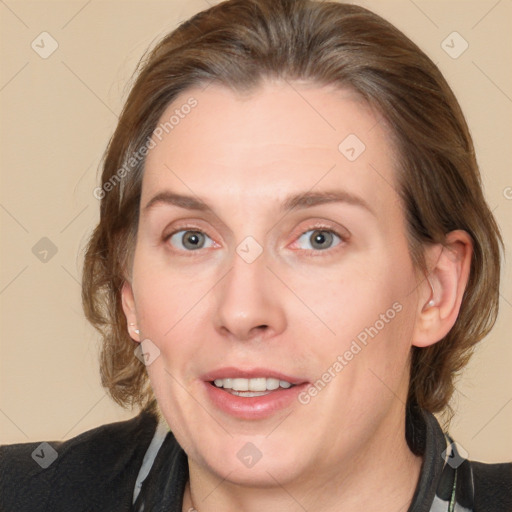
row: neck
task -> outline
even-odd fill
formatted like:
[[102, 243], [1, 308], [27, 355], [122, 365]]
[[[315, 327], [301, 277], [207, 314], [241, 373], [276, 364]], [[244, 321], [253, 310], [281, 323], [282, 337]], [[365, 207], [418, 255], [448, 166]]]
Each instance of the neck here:
[[221, 510], [227, 512], [243, 510], [249, 512], [258, 512], [262, 510], [269, 512], [283, 512], [301, 510], [314, 510], [320, 512], [353, 512], [363, 510], [367, 512], [388, 512], [407, 511], [411, 503], [420, 475], [422, 459], [411, 452], [406, 441], [404, 415], [398, 415], [399, 420], [381, 426], [369, 442], [350, 460], [337, 462], [335, 467], [315, 468], [294, 482], [286, 482], [285, 486], [275, 480], [268, 487], [260, 488], [237, 485], [209, 472], [189, 459], [189, 467], [190, 479], [185, 491], [183, 505], [183, 512], [211, 512]]

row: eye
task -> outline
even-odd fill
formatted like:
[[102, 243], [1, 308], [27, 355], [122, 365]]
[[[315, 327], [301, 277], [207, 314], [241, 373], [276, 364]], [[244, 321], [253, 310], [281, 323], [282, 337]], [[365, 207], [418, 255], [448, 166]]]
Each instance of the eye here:
[[325, 250], [330, 249], [340, 244], [344, 239], [334, 231], [326, 229], [311, 229], [302, 234], [298, 239], [297, 243], [302, 242], [303, 243], [310, 244], [311, 247], [305, 247], [306, 250], [322, 251]]
[[[193, 251], [207, 247], [213, 247], [215, 243], [210, 237], [201, 231], [193, 230], [180, 230], [166, 237], [166, 241], [168, 241], [175, 247], [180, 250]], [[212, 245], [205, 245], [209, 239]]]

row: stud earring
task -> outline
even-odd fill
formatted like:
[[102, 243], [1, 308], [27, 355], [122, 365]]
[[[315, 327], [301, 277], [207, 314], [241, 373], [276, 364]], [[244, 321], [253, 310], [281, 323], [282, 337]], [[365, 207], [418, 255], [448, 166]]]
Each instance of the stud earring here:
[[130, 326], [137, 335], [141, 334], [140, 333], [140, 330], [135, 328], [135, 323], [130, 323]]

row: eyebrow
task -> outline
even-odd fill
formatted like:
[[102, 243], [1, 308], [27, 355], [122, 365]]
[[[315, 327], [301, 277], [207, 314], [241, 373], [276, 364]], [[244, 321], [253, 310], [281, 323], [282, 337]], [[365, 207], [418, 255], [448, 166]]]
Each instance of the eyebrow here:
[[[340, 190], [329, 190], [331, 191], [313, 192], [310, 191], [288, 196], [282, 204], [280, 208], [281, 212], [288, 212], [313, 207], [319, 205], [333, 203], [344, 203], [363, 208], [376, 217], [375, 212], [365, 200], [358, 196], [349, 192]], [[144, 207], [144, 211], [148, 211], [154, 207], [161, 204], [179, 207], [184, 209], [208, 212], [214, 213], [213, 208], [205, 201], [194, 196], [184, 195], [169, 191], [164, 191], [155, 195]]]

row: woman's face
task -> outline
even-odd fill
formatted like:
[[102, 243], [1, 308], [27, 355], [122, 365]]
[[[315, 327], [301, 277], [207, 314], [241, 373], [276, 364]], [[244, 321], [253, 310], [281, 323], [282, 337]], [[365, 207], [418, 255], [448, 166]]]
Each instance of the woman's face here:
[[382, 120], [350, 91], [286, 82], [267, 82], [252, 95], [240, 96], [218, 85], [184, 91], [167, 109], [153, 137], [154, 145], [147, 157], [143, 182], [140, 216], [131, 283], [123, 288], [125, 311], [134, 313], [151, 363], [146, 367], [159, 405], [174, 434], [187, 453], [191, 464], [234, 482], [255, 485], [280, 485], [353, 461], [371, 447], [402, 434], [408, 383], [408, 361], [418, 309], [417, 275], [409, 254], [405, 220], [397, 189], [393, 152]]

